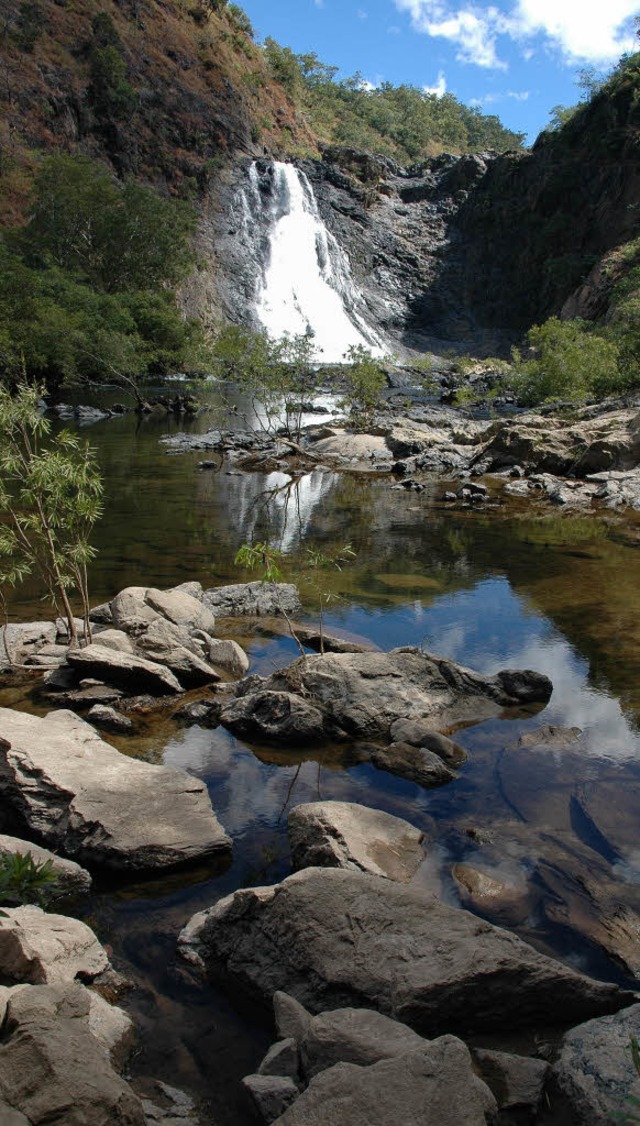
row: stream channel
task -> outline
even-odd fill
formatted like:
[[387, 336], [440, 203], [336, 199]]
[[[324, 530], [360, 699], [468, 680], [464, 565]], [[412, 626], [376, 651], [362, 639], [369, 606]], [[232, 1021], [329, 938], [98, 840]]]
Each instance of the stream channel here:
[[[106, 485], [105, 513], [93, 537], [99, 553], [90, 575], [92, 602], [102, 602], [130, 584], [166, 587], [197, 579], [207, 587], [251, 579], [232, 562], [239, 545], [255, 536], [281, 543], [289, 560], [287, 578], [297, 581], [308, 546], [330, 553], [349, 541], [357, 557], [341, 571], [326, 574], [334, 598], [326, 609], [326, 629], [340, 629], [385, 649], [412, 643], [488, 674], [508, 666], [539, 670], [553, 679], [551, 703], [537, 715], [517, 713], [456, 732], [455, 738], [470, 753], [455, 782], [431, 791], [366, 765], [350, 765], [343, 748], [277, 750], [244, 745], [222, 729], [180, 728], [166, 712], [145, 720], [134, 737], [107, 737], [123, 752], [180, 767], [206, 780], [216, 812], [234, 843], [233, 860], [225, 871], [191, 870], [143, 882], [96, 880], [92, 897], [81, 912], [134, 987], [122, 1002], [139, 1023], [139, 1048], [131, 1072], [162, 1079], [193, 1094], [203, 1109], [203, 1122], [234, 1126], [253, 1121], [238, 1080], [254, 1069], [273, 1038], [266, 1015], [203, 983], [176, 955], [176, 935], [190, 916], [241, 886], [275, 883], [291, 871], [286, 834], [287, 808], [320, 798], [362, 802], [406, 818], [427, 833], [426, 859], [414, 881], [454, 903], [462, 902], [451, 866], [463, 860], [508, 885], [513, 899], [486, 917], [510, 927], [539, 948], [600, 978], [635, 982], [612, 954], [601, 920], [621, 909], [640, 913], [640, 732], [640, 544], [637, 519], [551, 513], [514, 501], [481, 511], [443, 503], [443, 481], [419, 493], [392, 490], [393, 479], [314, 471], [265, 508], [263, 491], [287, 478], [241, 473], [227, 462], [217, 470], [196, 468], [208, 453], [166, 454], [162, 434], [216, 425], [215, 414], [202, 414], [190, 423], [125, 414], [84, 430], [98, 454]], [[297, 656], [289, 637], [243, 635], [241, 622], [234, 635], [249, 651], [254, 672], [267, 673]], [[519, 737], [545, 724], [580, 727], [580, 741], [564, 747], [517, 748]], [[39, 600], [21, 592], [11, 608], [14, 620], [48, 616]], [[22, 689], [1, 692], [1, 704], [44, 712]], [[317, 623], [317, 595], [302, 582], [305, 621]]]

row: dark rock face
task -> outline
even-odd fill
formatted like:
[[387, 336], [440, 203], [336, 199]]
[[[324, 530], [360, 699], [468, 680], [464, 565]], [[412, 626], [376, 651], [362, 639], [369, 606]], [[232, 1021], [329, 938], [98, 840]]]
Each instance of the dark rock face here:
[[312, 868], [295, 874], [276, 886], [241, 890], [192, 919], [179, 938], [183, 952], [215, 974], [224, 970], [237, 984], [267, 1003], [277, 989], [288, 992], [313, 1012], [340, 1007], [370, 1007], [405, 1023], [423, 1035], [535, 1026], [616, 1011], [634, 999], [614, 986], [595, 982], [544, 956], [517, 937], [470, 914], [381, 877], [335, 869]]

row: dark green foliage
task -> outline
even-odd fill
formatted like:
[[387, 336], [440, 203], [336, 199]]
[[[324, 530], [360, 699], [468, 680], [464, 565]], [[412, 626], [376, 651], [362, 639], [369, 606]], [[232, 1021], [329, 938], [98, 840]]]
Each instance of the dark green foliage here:
[[32, 53], [37, 40], [42, 33], [43, 14], [36, 2], [21, 3], [17, 22], [17, 26], [13, 34], [14, 40], [20, 49], [27, 53]]
[[86, 639], [91, 637], [86, 566], [96, 553], [89, 543], [89, 535], [102, 510], [102, 482], [93, 451], [75, 435], [63, 430], [52, 438], [49, 423], [40, 410], [41, 389], [23, 384], [13, 393], [0, 387], [0, 430], [3, 440], [0, 452], [0, 587], [14, 587], [30, 575], [36, 575], [58, 615], [64, 617], [71, 644], [77, 644], [77, 630], [68, 592], [75, 590], [81, 596]]
[[154, 191], [131, 180], [122, 185], [100, 165], [84, 157], [55, 154], [42, 160], [35, 179], [33, 212], [29, 224], [16, 242], [31, 264], [42, 266], [50, 263], [81, 277], [106, 293], [138, 288], [155, 289], [165, 283], [175, 284], [185, 276], [193, 260], [188, 240], [195, 227], [195, 215], [191, 206], [182, 201], [164, 199]]
[[186, 275], [193, 259], [188, 238], [195, 224], [193, 209], [183, 202], [165, 199], [136, 182], [119, 183], [101, 166], [85, 158], [57, 154], [43, 159], [35, 179], [32, 216], [25, 229], [0, 236], [0, 381], [14, 386], [25, 374], [29, 379], [46, 382], [50, 387], [69, 380], [104, 380], [120, 373], [128, 378], [148, 372], [160, 373], [200, 364], [203, 359], [203, 333], [199, 325], [180, 316], [171, 287]]
[[296, 55], [290, 48], [281, 46], [269, 37], [264, 42], [265, 57], [273, 75], [308, 116], [315, 131], [324, 139], [341, 144], [390, 156], [405, 162], [418, 161], [441, 147], [464, 151], [520, 149], [525, 136], [506, 130], [495, 115], [484, 115], [476, 108], [466, 107], [449, 92], [440, 97], [406, 84], [394, 86], [388, 82], [373, 90], [368, 89], [359, 74], [336, 82], [337, 68], [322, 63], [314, 53]]
[[235, 26], [241, 31], [253, 39], [255, 33], [249, 17], [241, 7], [233, 2], [227, 5], [227, 11], [232, 19]]
[[347, 363], [342, 376], [345, 386], [345, 391], [341, 406], [348, 410], [352, 425], [359, 430], [365, 430], [372, 420], [373, 415], [381, 400], [382, 392], [387, 384], [386, 377], [379, 363], [363, 345], [351, 346], [345, 356]]
[[[30, 853], [22, 854], [5, 853], [0, 855], [0, 903], [6, 906], [18, 906], [32, 902], [43, 907], [49, 894], [56, 890], [57, 880], [51, 860], [43, 863], [34, 862]], [[0, 915], [6, 914], [0, 910]]]
[[127, 68], [119, 35], [108, 13], [100, 12], [92, 20], [92, 38], [89, 48], [89, 63], [90, 81], [87, 93], [91, 105], [97, 115], [112, 119], [121, 119], [131, 112], [136, 102], [135, 92], [127, 79]]
[[593, 326], [580, 320], [563, 321], [553, 317], [541, 325], [533, 326], [526, 335], [531, 355], [524, 358], [518, 350], [514, 350], [514, 366], [510, 384], [525, 405], [535, 405], [546, 401], [561, 400], [581, 402], [590, 397], [600, 398], [627, 390], [628, 380], [619, 362], [620, 350], [616, 342], [598, 333]]

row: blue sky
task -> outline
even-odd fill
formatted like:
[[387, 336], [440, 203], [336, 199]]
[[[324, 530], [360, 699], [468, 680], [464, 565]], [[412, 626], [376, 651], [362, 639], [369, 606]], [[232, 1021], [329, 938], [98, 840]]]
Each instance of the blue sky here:
[[527, 134], [530, 141], [548, 124], [550, 110], [557, 104], [573, 105], [581, 96], [574, 79], [584, 66], [606, 72], [625, 50], [636, 49], [632, 17], [640, 12], [640, 0], [494, 0], [493, 4], [470, 0], [241, 0], [241, 5], [250, 17], [260, 41], [269, 35], [298, 53], [315, 51], [324, 62], [340, 67], [340, 77], [360, 71], [367, 82], [407, 83], [439, 92], [450, 91], [464, 103], [479, 105], [486, 113], [496, 113], [508, 127]]

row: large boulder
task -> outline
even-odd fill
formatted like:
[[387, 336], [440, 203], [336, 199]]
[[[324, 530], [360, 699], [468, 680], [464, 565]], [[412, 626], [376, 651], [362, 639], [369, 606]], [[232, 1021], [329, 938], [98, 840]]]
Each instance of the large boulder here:
[[145, 602], [146, 588], [133, 586], [124, 589], [109, 603], [111, 623], [115, 628], [128, 634], [134, 636], [143, 631], [155, 620], [162, 615]]
[[297, 588], [293, 584], [256, 581], [244, 584], [235, 584], [206, 590], [203, 594], [203, 603], [217, 617], [224, 617], [278, 615], [286, 614], [290, 616], [299, 612], [301, 608], [301, 604]]
[[291, 810], [288, 819], [288, 834], [294, 868], [316, 867], [333, 867], [364, 871], [402, 882], [408, 882], [425, 857], [421, 844], [423, 833], [403, 819], [354, 803], [328, 801], [302, 804]]
[[[9, 991], [0, 1050], [0, 1109], [5, 1102], [14, 1114], [23, 1115], [29, 1126], [47, 1123], [69, 1126], [145, 1126], [145, 1117], [140, 1101], [112, 1067], [107, 1047], [91, 1033], [91, 999], [88, 991], [80, 983], [55, 986], [20, 986]], [[13, 1124], [14, 1119], [2, 1117], [2, 1121]]]
[[309, 721], [311, 711], [321, 717], [315, 738], [344, 738], [390, 740], [390, 728], [400, 719], [428, 719], [434, 731], [454, 724], [476, 722], [499, 714], [506, 707], [547, 703], [553, 687], [546, 676], [533, 671], [503, 670], [490, 678], [413, 647], [395, 649], [388, 653], [333, 654], [305, 656], [267, 678], [251, 677], [241, 684], [239, 696], [222, 714], [222, 723], [238, 735], [277, 741], [293, 737], [291, 717], [296, 699], [304, 704], [304, 738], [312, 737]]
[[298, 872], [274, 887], [241, 889], [192, 919], [180, 936], [181, 951], [213, 973], [223, 970], [242, 987], [267, 1003], [277, 989], [288, 992], [314, 1012], [343, 1006], [370, 1007], [407, 1024], [423, 1035], [541, 1025], [617, 1011], [634, 998], [615, 986], [594, 981], [541, 954], [518, 937], [425, 894], [376, 876], [346, 870], [313, 868]]
[[6, 623], [0, 629], [0, 668], [6, 668], [13, 664], [21, 665], [45, 646], [55, 642], [57, 634], [55, 623], [47, 621], [18, 624]]
[[11, 980], [36, 984], [54, 984], [73, 981], [77, 976], [87, 980], [95, 978], [110, 966], [106, 952], [88, 926], [75, 918], [47, 913], [35, 905], [26, 905], [18, 908], [6, 908], [0, 918], [0, 973]]
[[145, 603], [167, 620], [191, 632], [198, 629], [210, 634], [215, 629], [215, 617], [209, 608], [202, 601], [185, 590], [173, 589], [165, 591], [154, 588], [147, 588], [145, 595]]
[[630, 1037], [640, 1038], [640, 1004], [636, 1004], [620, 1013], [589, 1021], [570, 1030], [564, 1037], [559, 1056], [553, 1070], [556, 1083], [571, 1105], [578, 1126], [608, 1126], [626, 1111], [631, 1112], [632, 1108], [628, 1098], [640, 1099], [640, 1078], [634, 1068], [630, 1050]]
[[68, 856], [87, 864], [119, 869], [149, 869], [170, 867], [228, 852], [232, 848], [211, 807], [205, 783], [177, 769], [153, 765], [125, 756], [103, 741], [90, 725], [69, 711], [59, 711], [41, 718], [7, 709], [0, 709], [0, 794], [17, 811], [33, 833]]
[[183, 689], [175, 676], [170, 670], [155, 662], [135, 655], [103, 647], [97, 641], [82, 649], [70, 649], [66, 660], [84, 678], [94, 678], [103, 680], [132, 694], [171, 695], [181, 693]]

